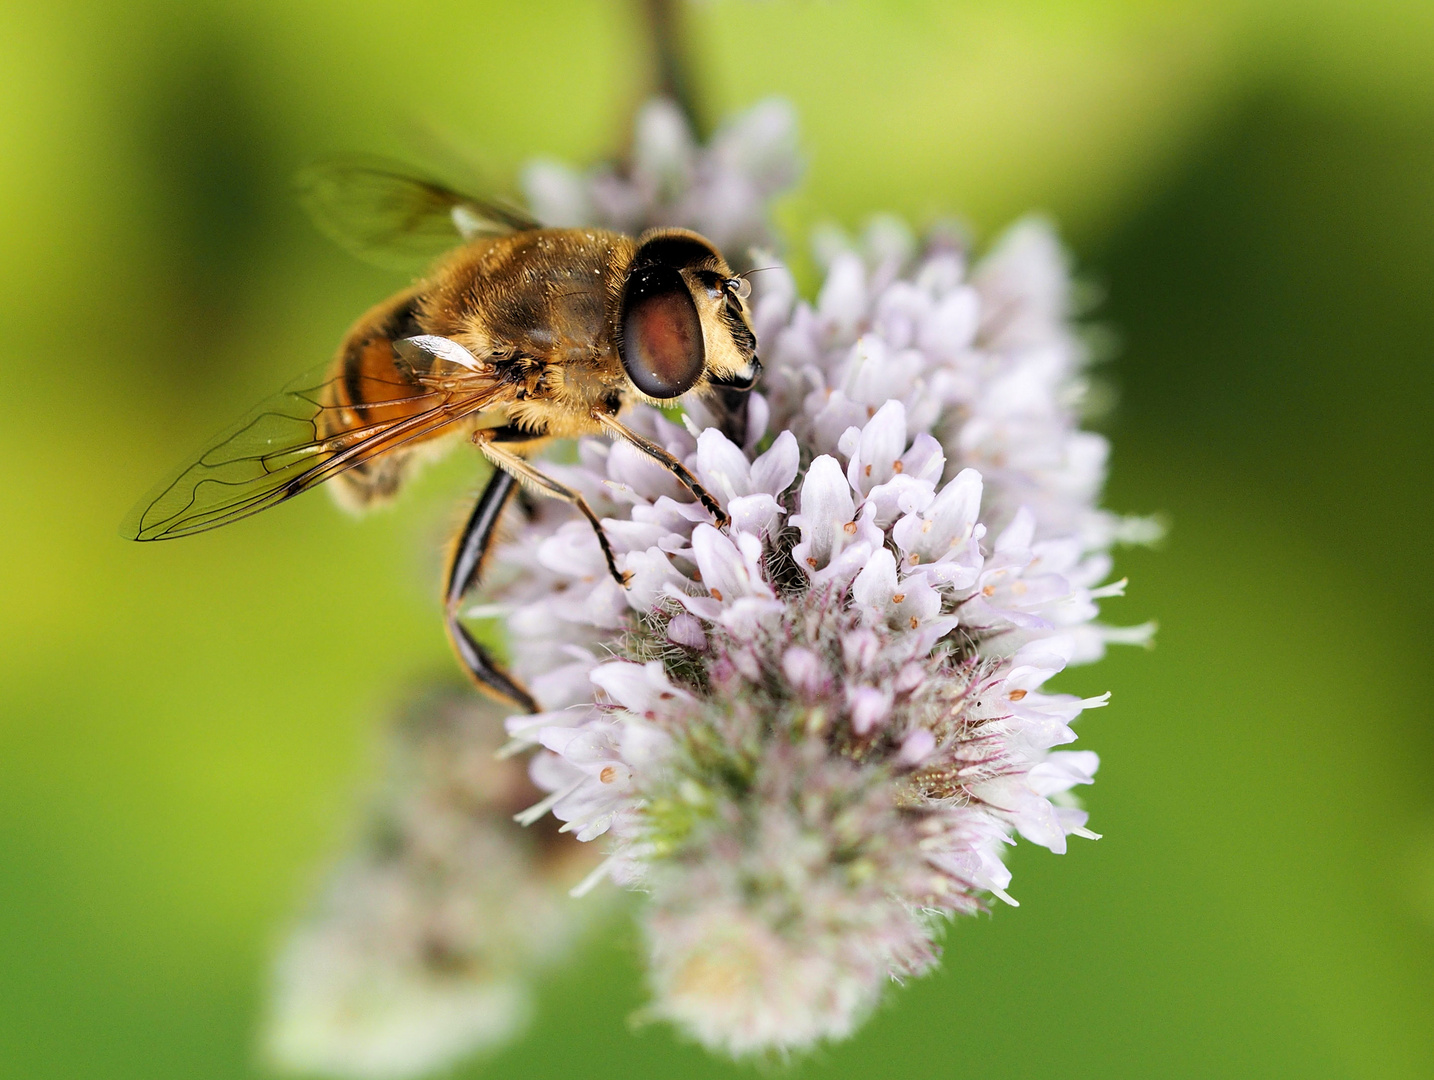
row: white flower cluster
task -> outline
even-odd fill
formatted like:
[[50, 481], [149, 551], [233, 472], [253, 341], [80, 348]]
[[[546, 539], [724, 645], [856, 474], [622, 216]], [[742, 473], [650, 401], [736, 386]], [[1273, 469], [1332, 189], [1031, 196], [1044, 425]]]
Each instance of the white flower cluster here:
[[722, 250], [743, 256], [750, 246], [770, 243], [769, 212], [772, 199], [793, 185], [800, 172], [795, 114], [790, 104], [777, 98], [762, 102], [724, 124], [705, 147], [698, 147], [679, 107], [667, 99], [655, 99], [639, 111], [631, 153], [625, 166], [602, 165], [583, 174], [560, 162], [537, 161], [523, 170], [523, 186], [530, 208], [538, 219], [551, 226], [595, 225], [634, 235], [654, 226], [681, 226], [701, 232]]
[[630, 587], [612, 581], [590, 526], [562, 508], [542, 505], [496, 556], [507, 584], [492, 594], [505, 616], [515, 667], [545, 711], [507, 721], [516, 746], [537, 746], [531, 776], [548, 793], [524, 819], [551, 812], [582, 841], [603, 837], [610, 855], [584, 887], [606, 875], [650, 893], [645, 912], [655, 1015], [673, 1020], [709, 1047], [737, 1055], [795, 1051], [851, 1033], [890, 981], [930, 967], [937, 914], [977, 911], [988, 894], [1012, 904], [1002, 853], [1017, 835], [1061, 853], [1069, 835], [1093, 836], [1069, 791], [1093, 779], [1097, 755], [1068, 749], [1080, 712], [1106, 701], [1046, 692], [1043, 685], [1070, 662], [1098, 659], [1109, 641], [1145, 641], [1149, 628], [1115, 630], [1096, 623], [1098, 599], [1120, 594], [1123, 583], [1106, 584], [1113, 541], [1141, 531], [1098, 509], [1106, 443], [1077, 425], [1083, 353], [1068, 321], [1066, 268], [1059, 246], [1041, 223], [1020, 223], [971, 271], [959, 246], [939, 240], [913, 258], [909, 238], [837, 253], [814, 305], [801, 302], [785, 270], [762, 277], [752, 302], [766, 378], [750, 402], [747, 445], [735, 446], [689, 402], [685, 427], [642, 407], [627, 422], [682, 459], [731, 516], [725, 531], [662, 467], [626, 444], [582, 441], [577, 465], [549, 468], [596, 507]]
[[583, 910], [565, 894], [595, 861], [587, 853], [551, 834], [525, 833], [511, 822], [512, 813], [535, 796], [522, 765], [494, 757], [503, 740], [500, 719], [492, 709], [449, 692], [423, 696], [395, 731], [383, 790], [371, 808], [361, 843], [330, 873], [315, 906], [286, 942], [277, 962], [265, 1045], [271, 1062], [282, 1071], [384, 1080], [422, 1075], [467, 1054], [505, 1043], [524, 1027], [531, 1012], [534, 970], [563, 959], [601, 909]]

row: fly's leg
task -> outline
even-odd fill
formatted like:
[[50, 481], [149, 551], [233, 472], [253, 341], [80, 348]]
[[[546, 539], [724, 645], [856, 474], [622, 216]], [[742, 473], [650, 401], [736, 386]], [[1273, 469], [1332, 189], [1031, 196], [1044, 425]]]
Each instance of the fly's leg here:
[[500, 469], [495, 469], [456, 542], [448, 568], [444, 597], [446, 610], [452, 610], [479, 582], [484, 563], [501, 514], [517, 485], [514, 477]]
[[498, 469], [515, 477], [536, 493], [566, 502], [576, 507], [587, 519], [595, 531], [610, 574], [625, 589], [632, 576], [617, 569], [613, 551], [599, 519], [580, 493], [548, 477], [519, 455], [501, 444], [505, 428], [495, 432], [481, 431], [475, 435], [475, 441], [480, 449]]
[[662, 447], [628, 428], [611, 415], [594, 409], [591, 416], [612, 435], [630, 443], [663, 465], [688, 489], [715, 518], [720, 528], [726, 528], [730, 523], [730, 518], [713, 496], [707, 491], [678, 459]]
[[459, 619], [459, 608], [463, 599], [478, 584], [485, 559], [491, 547], [502, 512], [517, 485], [514, 476], [501, 469], [495, 469], [455, 544], [450, 558], [444, 593], [445, 625], [454, 649], [465, 668], [481, 689], [516, 705], [531, 714], [540, 711], [532, 696], [497, 665]]

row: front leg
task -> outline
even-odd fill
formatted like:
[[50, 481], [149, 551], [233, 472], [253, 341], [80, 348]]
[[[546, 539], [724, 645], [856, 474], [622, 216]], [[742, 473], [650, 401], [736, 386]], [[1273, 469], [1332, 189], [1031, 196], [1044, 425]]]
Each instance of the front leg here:
[[613, 435], [630, 443], [666, 467], [701, 503], [714, 517], [719, 528], [727, 528], [731, 522], [729, 516], [715, 499], [677, 458], [662, 447], [628, 428], [610, 414], [594, 409], [591, 416]]

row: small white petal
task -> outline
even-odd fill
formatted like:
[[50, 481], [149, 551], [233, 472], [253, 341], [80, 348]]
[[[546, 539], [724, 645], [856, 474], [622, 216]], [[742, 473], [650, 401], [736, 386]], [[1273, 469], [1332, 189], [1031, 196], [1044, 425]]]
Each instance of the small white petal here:
[[849, 333], [858, 324], [867, 307], [866, 272], [859, 257], [849, 254], [839, 256], [833, 261], [824, 284], [818, 296], [816, 308], [820, 316], [842, 332]]
[[799, 497], [799, 512], [790, 519], [801, 531], [801, 541], [794, 547], [793, 555], [799, 565], [809, 573], [824, 569], [856, 533], [846, 527], [855, 519], [855, 506], [850, 486], [838, 462], [830, 456], [822, 455], [813, 461], [803, 482]]
[[709, 428], [698, 437], [697, 474], [704, 486], [724, 503], [736, 497], [751, 494], [754, 489], [750, 477], [750, 465], [744, 453], [716, 428]]
[[796, 477], [799, 466], [800, 453], [797, 441], [790, 431], [783, 431], [777, 437], [770, 448], [753, 462], [751, 468], [751, 491], [779, 495], [788, 489]]
[[624, 661], [615, 661], [595, 667], [590, 676], [592, 683], [606, 692], [616, 703], [638, 715], [646, 715], [672, 707], [670, 703], [691, 700], [690, 695], [672, 685], [667, 678], [659, 661], [652, 661], [642, 665]]
[[852, 598], [877, 617], [884, 619], [898, 587], [895, 560], [891, 552], [884, 548], [874, 554], [857, 576], [852, 586]]
[[810, 650], [799, 646], [795, 646], [786, 650], [782, 659], [783, 672], [793, 687], [803, 693], [810, 695], [820, 692], [824, 687], [826, 680], [825, 667], [820, 658]]
[[892, 701], [889, 693], [870, 686], [860, 686], [848, 691], [847, 695], [853, 729], [859, 736], [864, 736], [886, 720], [890, 713]]
[[862, 430], [855, 453], [849, 462], [847, 475], [851, 488], [863, 494], [894, 476], [896, 465], [906, 448], [906, 409], [900, 401], [888, 400], [876, 413]]

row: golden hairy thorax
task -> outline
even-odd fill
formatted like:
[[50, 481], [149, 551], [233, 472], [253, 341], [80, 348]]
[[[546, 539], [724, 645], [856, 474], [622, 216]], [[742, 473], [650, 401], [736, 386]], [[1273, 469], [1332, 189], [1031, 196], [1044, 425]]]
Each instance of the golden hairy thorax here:
[[357, 321], [336, 353], [330, 384], [333, 404], [361, 408], [333, 413], [334, 432], [363, 418], [376, 423], [401, 420], [424, 405], [389, 389], [405, 380], [395, 366], [394, 341], [426, 333], [451, 338], [493, 367], [492, 403], [482, 412], [362, 463], [335, 478], [335, 495], [355, 509], [392, 497], [415, 462], [442, 453], [454, 437], [482, 428], [516, 426], [539, 439], [597, 434], [602, 428], [589, 417], [593, 407], [601, 404], [616, 412], [626, 403], [611, 311], [635, 247], [630, 237], [598, 230], [540, 230], [476, 241], [456, 251], [425, 280], [374, 307]]
[[538, 436], [569, 437], [598, 433], [602, 428], [589, 418], [594, 406], [616, 414], [630, 396], [617, 350], [617, 311], [625, 274], [636, 248], [632, 238], [601, 230], [557, 229], [531, 231], [477, 242], [459, 250], [438, 269], [421, 295], [417, 320], [425, 332], [454, 339], [476, 356], [493, 362], [508, 391], [503, 394], [508, 423]]

